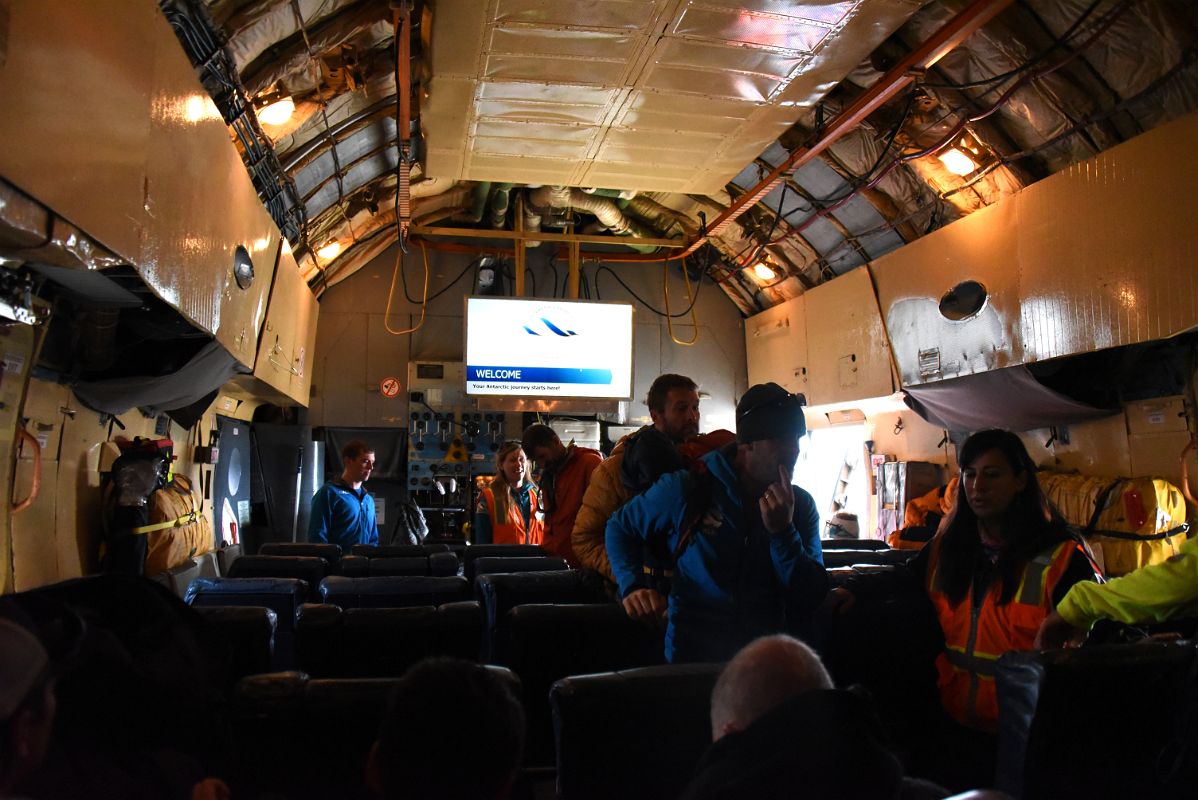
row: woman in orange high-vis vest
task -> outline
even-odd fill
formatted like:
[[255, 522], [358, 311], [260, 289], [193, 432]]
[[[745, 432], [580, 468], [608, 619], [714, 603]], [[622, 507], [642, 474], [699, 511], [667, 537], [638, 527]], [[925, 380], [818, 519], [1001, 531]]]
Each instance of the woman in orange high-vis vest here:
[[[956, 791], [983, 786], [992, 780], [998, 707], [994, 681], [996, 660], [1007, 650], [1031, 650], [1039, 626], [1074, 583], [1096, 577], [1086, 553], [1071, 537], [1062, 518], [1049, 506], [1036, 477], [1036, 468], [1018, 436], [1005, 430], [986, 430], [970, 436], [959, 449], [960, 485], [954, 502], [934, 538], [896, 578], [923, 586], [943, 633], [944, 645], [935, 663], [941, 705], [953, 722], [933, 724], [923, 742], [933, 752], [928, 761], [941, 759], [928, 776]], [[846, 609], [853, 595], [877, 597], [899, 588], [897, 580], [868, 581], [868, 576], [832, 593], [831, 607]]]
[[508, 441], [501, 446], [496, 455], [497, 474], [480, 494], [475, 512], [472, 532], [474, 544], [542, 544], [543, 526], [539, 493], [530, 476], [527, 459], [519, 441]]

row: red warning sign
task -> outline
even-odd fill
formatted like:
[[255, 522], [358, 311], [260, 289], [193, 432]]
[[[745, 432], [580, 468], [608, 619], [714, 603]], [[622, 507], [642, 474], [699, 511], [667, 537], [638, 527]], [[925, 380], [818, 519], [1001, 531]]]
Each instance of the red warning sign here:
[[380, 392], [384, 397], [391, 398], [397, 397], [402, 387], [398, 378], [389, 376], [383, 379], [380, 383]]

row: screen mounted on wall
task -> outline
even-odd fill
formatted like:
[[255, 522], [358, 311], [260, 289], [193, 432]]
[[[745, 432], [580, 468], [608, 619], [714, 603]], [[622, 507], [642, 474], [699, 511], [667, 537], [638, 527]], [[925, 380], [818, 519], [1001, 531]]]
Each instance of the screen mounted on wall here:
[[466, 301], [466, 390], [469, 395], [630, 399], [632, 387], [633, 309], [630, 304], [536, 299], [467, 297]]

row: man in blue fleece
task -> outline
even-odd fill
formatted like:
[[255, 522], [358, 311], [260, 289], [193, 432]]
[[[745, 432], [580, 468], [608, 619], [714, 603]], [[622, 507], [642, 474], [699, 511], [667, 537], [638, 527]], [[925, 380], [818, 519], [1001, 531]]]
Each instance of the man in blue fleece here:
[[353, 440], [342, 448], [343, 471], [341, 475], [325, 483], [312, 497], [309, 527], [309, 542], [338, 544], [347, 555], [354, 544], [377, 545], [379, 540], [373, 499], [363, 487], [373, 471], [375, 460], [374, 450], [361, 440]]
[[[772, 383], [751, 386], [736, 406], [737, 442], [703, 456], [700, 469], [671, 472], [613, 514], [606, 528], [606, 546], [625, 609], [633, 619], [666, 620], [665, 656], [670, 662], [726, 660], [754, 638], [794, 627], [796, 614], [817, 604], [826, 590], [819, 536], [819, 517], [810, 494], [790, 483], [805, 427], [801, 398]], [[651, 587], [642, 562], [642, 541], [662, 540], [675, 559], [674, 578], [668, 600]]]

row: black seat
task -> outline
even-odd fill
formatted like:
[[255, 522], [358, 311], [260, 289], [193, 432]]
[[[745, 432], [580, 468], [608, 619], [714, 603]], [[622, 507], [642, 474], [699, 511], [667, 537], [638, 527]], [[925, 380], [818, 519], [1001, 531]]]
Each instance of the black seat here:
[[243, 546], [239, 544], [222, 544], [222, 546], [215, 551], [217, 555], [219, 574], [222, 576], [227, 576], [233, 562], [239, 558], [244, 554]]
[[367, 557], [355, 555], [346, 555], [341, 558], [338, 567], [337, 574], [348, 577], [369, 577], [370, 564], [373, 559]]
[[[365, 760], [377, 733], [397, 678], [309, 679], [301, 673], [287, 672], [247, 677], [238, 684], [233, 697], [234, 751], [240, 760], [234, 772], [235, 787], [247, 796], [280, 795], [297, 800], [324, 800], [333, 797], [355, 800], [373, 797], [363, 783]], [[506, 669], [492, 667], [511, 684], [516, 696], [521, 696], [518, 679]], [[468, 725], [462, 729], [464, 737], [471, 734]]]
[[472, 580], [478, 576], [488, 574], [553, 571], [570, 569], [569, 564], [562, 558], [544, 556], [522, 557], [487, 556], [473, 559], [468, 565], [465, 576], [468, 580]]
[[525, 688], [529, 730], [525, 761], [529, 765], [546, 766], [553, 763], [552, 723], [548, 702], [549, 691], [554, 682], [564, 677], [660, 664], [663, 660], [663, 632], [629, 619], [620, 603], [606, 603], [581, 605], [520, 605], [508, 611], [491, 660], [513, 670]]
[[314, 601], [318, 599], [315, 593], [322, 579], [329, 574], [330, 566], [328, 561], [320, 557], [260, 555], [261, 556], [244, 556], [233, 562], [227, 577], [234, 578], [293, 578], [301, 580], [309, 587], [310, 595], [307, 599]]
[[889, 545], [885, 541], [874, 539], [830, 538], [821, 539], [821, 546], [824, 551], [831, 550], [849, 549], [858, 550], [885, 550], [889, 549]]
[[468, 547], [464, 549], [460, 556], [463, 566], [463, 574], [470, 580], [474, 580], [473, 561], [479, 558], [504, 557], [512, 558], [525, 557], [539, 557], [547, 555], [543, 549], [538, 545], [498, 544], [483, 544]]
[[[1041, 652], [1010, 652], [999, 658], [996, 673], [999, 709], [997, 788], [1026, 800], [1057, 798], [1128, 797], [1178, 798], [1192, 796], [1198, 780], [1198, 732], [1193, 715], [1198, 706], [1198, 673], [1195, 666], [1196, 650], [1192, 642], [1100, 646]], [[1112, 736], [1111, 747], [1096, 755], [1093, 746], [1099, 734]]]
[[571, 800], [678, 797], [711, 741], [710, 695], [722, 664], [684, 664], [649, 667], [610, 673], [565, 678], [555, 683], [550, 693], [557, 751], [558, 799]]
[[428, 577], [406, 576], [356, 578], [332, 576], [321, 582], [320, 592], [324, 602], [334, 604], [344, 608], [394, 608], [435, 605], [470, 599], [469, 584], [463, 577]]
[[433, 553], [441, 553], [450, 552], [450, 547], [445, 544], [430, 543], [417, 545], [352, 545], [350, 554], [368, 558], [405, 557], [413, 557], [426, 556]]
[[274, 662], [277, 621], [277, 615], [271, 608], [251, 606], [196, 606], [196, 610], [217, 628], [232, 646], [234, 674], [237, 678], [272, 671], [275, 667]]
[[302, 607], [297, 618], [297, 648], [300, 669], [315, 677], [392, 677], [401, 675], [412, 664], [431, 656], [450, 656], [472, 660], [478, 659], [482, 625], [480, 608], [475, 601], [442, 605], [438, 608], [427, 606], [403, 608], [362, 608], [343, 610], [335, 606], [309, 604]]
[[194, 607], [221, 606], [244, 606], [267, 607], [275, 612], [277, 619], [275, 664], [289, 668], [295, 664], [294, 623], [296, 612], [309, 593], [305, 581], [289, 578], [231, 578], [198, 578], [192, 582], [185, 595], [185, 602]]
[[891, 565], [905, 563], [919, 553], [914, 550], [889, 549], [879, 550], [834, 549], [823, 552], [824, 566], [830, 568], [852, 566], [859, 564]]
[[503, 573], [479, 576], [475, 583], [476, 595], [482, 604], [485, 622], [483, 654], [484, 660], [491, 660], [492, 645], [508, 611], [520, 605], [531, 604], [582, 604], [601, 603], [609, 601], [602, 579], [592, 572], [580, 570], [516, 573]]
[[342, 550], [339, 545], [331, 543], [309, 542], [272, 542], [262, 544], [257, 555], [266, 556], [292, 556], [324, 558], [333, 570], [335, 568], [342, 556]]
[[426, 576], [430, 574], [429, 560], [427, 556], [422, 555], [414, 557], [382, 557], [370, 558], [368, 562], [368, 576]]

